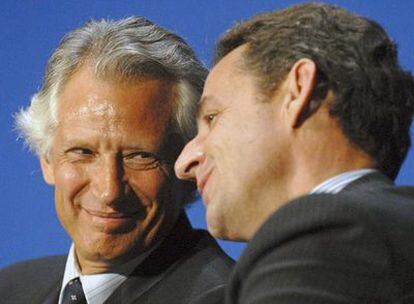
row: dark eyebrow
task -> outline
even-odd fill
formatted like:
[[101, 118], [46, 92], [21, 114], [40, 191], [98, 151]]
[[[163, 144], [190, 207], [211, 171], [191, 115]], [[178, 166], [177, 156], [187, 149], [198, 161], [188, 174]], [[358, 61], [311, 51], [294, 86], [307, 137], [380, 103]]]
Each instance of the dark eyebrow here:
[[215, 104], [215, 102], [214, 97], [210, 96], [202, 96], [197, 106], [196, 119], [199, 120], [200, 120], [205, 107], [208, 105]]
[[206, 97], [204, 96], [202, 96], [198, 104], [197, 105], [196, 119], [199, 120], [201, 117], [202, 112], [204, 107], [205, 107], [206, 99]]

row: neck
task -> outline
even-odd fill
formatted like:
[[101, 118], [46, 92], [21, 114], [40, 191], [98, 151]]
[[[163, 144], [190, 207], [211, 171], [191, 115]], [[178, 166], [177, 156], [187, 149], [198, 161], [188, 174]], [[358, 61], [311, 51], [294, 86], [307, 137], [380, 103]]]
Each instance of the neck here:
[[[314, 157], [312, 162], [310, 159], [304, 159], [298, 162], [296, 171], [292, 175], [291, 183], [289, 187], [289, 198], [290, 200], [309, 193], [317, 186], [327, 180], [333, 177], [346, 172], [362, 169], [370, 168], [374, 168], [374, 163], [369, 158], [365, 159], [356, 154], [352, 158], [352, 154], [336, 158], [322, 158], [319, 162]], [[349, 156], [349, 160], [345, 158]]]
[[292, 153], [293, 157], [292, 162], [293, 165], [290, 174], [288, 190], [290, 200], [308, 193], [319, 184], [339, 174], [350, 171], [366, 168], [375, 168], [375, 162], [372, 157], [351, 142], [344, 134], [338, 121], [331, 116], [329, 109], [331, 101], [327, 100], [323, 105], [298, 128], [292, 130]]
[[290, 155], [290, 159], [286, 162], [290, 164], [283, 177], [278, 176], [274, 183], [270, 183], [266, 191], [262, 191], [256, 198], [257, 205], [255, 217], [256, 221], [251, 222], [247, 239], [250, 239], [257, 231], [267, 218], [282, 206], [299, 197], [310, 193], [315, 187], [328, 179], [345, 172], [366, 168], [374, 168], [375, 164], [372, 158], [364, 152], [356, 148], [341, 134], [323, 135], [318, 134], [312, 141], [307, 137], [306, 142], [299, 142], [296, 147], [292, 145], [291, 150], [285, 153]]

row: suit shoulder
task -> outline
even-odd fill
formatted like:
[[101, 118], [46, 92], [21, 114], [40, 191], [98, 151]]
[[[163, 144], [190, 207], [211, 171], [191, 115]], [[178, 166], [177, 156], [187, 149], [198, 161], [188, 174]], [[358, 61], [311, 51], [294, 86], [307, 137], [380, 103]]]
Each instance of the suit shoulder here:
[[[337, 194], [315, 194], [303, 196], [288, 203], [271, 215], [258, 231], [248, 245], [241, 259], [243, 261], [247, 255], [250, 262], [278, 244], [307, 235], [313, 235], [329, 233], [331, 241], [357, 229], [364, 236], [369, 236], [388, 248], [396, 248], [405, 243], [404, 255], [407, 255], [410, 250], [414, 250], [414, 234], [412, 230], [412, 224], [414, 220], [414, 198], [406, 192], [400, 192], [398, 187], [393, 186], [388, 189], [382, 189], [378, 191], [359, 191]], [[403, 238], [407, 242], [402, 242]]]
[[235, 261], [229, 257], [220, 247], [217, 242], [207, 231], [201, 230], [195, 230], [196, 241], [193, 247], [188, 253], [183, 261], [184, 264], [191, 265], [193, 269], [206, 283], [210, 281], [215, 285], [226, 282], [227, 277], [231, 271]]
[[[405, 221], [411, 225], [414, 220], [414, 187], [406, 187], [388, 186], [383, 188], [371, 189], [361, 189], [357, 191], [349, 191], [337, 194], [315, 194], [303, 196], [288, 203], [273, 214], [268, 222], [278, 224], [287, 219], [291, 224], [300, 226], [305, 225], [314, 225], [322, 222], [325, 226], [331, 222], [338, 223], [356, 222], [377, 225], [379, 221]], [[299, 220], [291, 221], [291, 217], [294, 213]], [[405, 223], [401, 224], [405, 227]]]
[[234, 261], [224, 253], [212, 236], [205, 231], [196, 230], [191, 233], [192, 235], [187, 244], [186, 249], [181, 257], [167, 272], [162, 281], [148, 294], [148, 301], [143, 303], [160, 303], [168, 299], [168, 303], [221, 303], [224, 298], [224, 288], [231, 271], [233, 267]]
[[[339, 269], [339, 265], [347, 265], [339, 273], [348, 274], [350, 278], [362, 273], [362, 277], [373, 278], [377, 279], [377, 284], [370, 284], [370, 291], [375, 290], [379, 294], [377, 287], [380, 281], [391, 289], [395, 288], [403, 290], [403, 294], [413, 286], [414, 259], [412, 253], [414, 249], [414, 233], [412, 226], [414, 219], [414, 202], [412, 189], [403, 189], [399, 187], [391, 186], [373, 190], [355, 191], [337, 194], [315, 194], [302, 197], [288, 203], [273, 214], [269, 218], [254, 236], [239, 260], [238, 267], [238, 277], [242, 278], [252, 271], [257, 271], [257, 265], [268, 266], [267, 261], [279, 266], [291, 259], [296, 258], [295, 262], [304, 261], [303, 265], [311, 265], [316, 261], [321, 265], [330, 265], [334, 268]], [[345, 278], [343, 286], [353, 286]], [[309, 284], [314, 283], [309, 277]], [[308, 276], [304, 270], [303, 276]], [[327, 273], [322, 276], [327, 278]]]
[[50, 256], [16, 263], [0, 270], [0, 294], [9, 297], [9, 299], [13, 299], [17, 297], [29, 296], [41, 293], [44, 288], [48, 288], [59, 281], [63, 276], [66, 258], [63, 254], [56, 256]]
[[[316, 198], [316, 202], [323, 200], [322, 208], [327, 210], [324, 212], [329, 216], [341, 216], [352, 220], [357, 221], [361, 224], [368, 225], [378, 232], [383, 230], [385, 226], [389, 225], [398, 226], [400, 231], [408, 231], [411, 233], [412, 222], [414, 221], [414, 187], [401, 187], [392, 185], [388, 185], [381, 188], [371, 189], [364, 189], [362, 188], [357, 191], [349, 191], [334, 195], [325, 195], [320, 198]], [[323, 207], [326, 205], [333, 205], [329, 208]]]
[[50, 256], [29, 260], [21, 261], [6, 267], [0, 270], [0, 280], [5, 275], [13, 275], [22, 274], [27, 277], [34, 273], [37, 277], [41, 274], [49, 274], [55, 272], [60, 269], [64, 268], [66, 260], [66, 255], [56, 255], [54, 256]]
[[[190, 251], [188, 256], [178, 268], [177, 274], [181, 277], [180, 286], [183, 290], [182, 295], [185, 289], [188, 297], [187, 303], [224, 303], [224, 291], [230, 274], [234, 265], [234, 260], [229, 257], [221, 248], [213, 237], [206, 231], [199, 230], [195, 232], [199, 234], [200, 238], [195, 247]], [[181, 303], [178, 298], [177, 301]]]

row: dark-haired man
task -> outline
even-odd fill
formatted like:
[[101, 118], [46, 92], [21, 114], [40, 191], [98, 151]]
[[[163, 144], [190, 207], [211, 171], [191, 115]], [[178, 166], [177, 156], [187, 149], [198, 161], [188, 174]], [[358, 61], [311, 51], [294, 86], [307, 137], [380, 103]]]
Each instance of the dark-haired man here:
[[216, 63], [207, 79], [198, 113], [198, 134], [185, 148], [176, 164], [176, 173], [182, 179], [195, 179], [206, 206], [209, 230], [217, 237], [250, 241], [233, 274], [227, 294], [227, 303], [414, 303], [414, 187], [396, 187], [393, 182], [410, 146], [410, 129], [414, 107], [414, 82], [411, 74], [402, 70], [398, 64], [396, 46], [377, 23], [355, 15], [335, 6], [317, 3], [309, 3], [257, 16], [236, 26], [225, 34], [218, 43]]

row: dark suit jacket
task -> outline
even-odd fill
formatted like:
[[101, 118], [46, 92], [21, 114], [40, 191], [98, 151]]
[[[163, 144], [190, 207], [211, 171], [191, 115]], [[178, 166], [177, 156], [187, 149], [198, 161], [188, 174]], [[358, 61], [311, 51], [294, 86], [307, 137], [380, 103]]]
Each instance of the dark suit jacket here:
[[[141, 304], [150, 303], [214, 303], [223, 301], [224, 293], [224, 285], [232, 266], [233, 262], [219, 247], [214, 239], [205, 231], [193, 230], [185, 216], [182, 216], [169, 236], [134, 271], [128, 278], [110, 297], [105, 303], [137, 303]], [[66, 256], [56, 256], [18, 263], [0, 271], [0, 303], [21, 304], [57, 304], [66, 262]]]
[[226, 296], [226, 303], [253, 303], [257, 304], [272, 303], [307, 303], [414, 303], [414, 187], [399, 187], [392, 185], [391, 181], [379, 173], [366, 176], [350, 184], [340, 194], [317, 194], [305, 196], [288, 203], [272, 215], [259, 230], [249, 244], [240, 259], [231, 277]]

